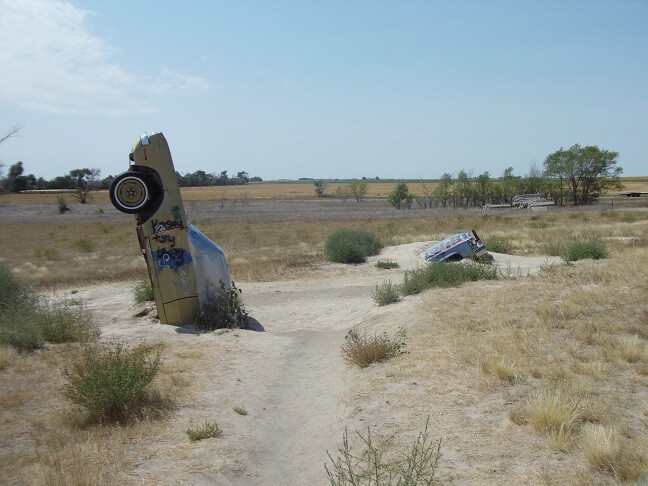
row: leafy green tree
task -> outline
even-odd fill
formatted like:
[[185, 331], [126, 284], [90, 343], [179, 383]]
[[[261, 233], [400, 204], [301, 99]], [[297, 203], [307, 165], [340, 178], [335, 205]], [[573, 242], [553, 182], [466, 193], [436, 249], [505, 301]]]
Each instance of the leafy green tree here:
[[396, 186], [392, 192], [390, 192], [387, 198], [390, 203], [391, 204], [398, 209], [405, 208], [410, 210], [413, 199], [413, 195], [409, 192], [409, 188], [405, 182], [399, 182]]
[[355, 198], [357, 202], [362, 202], [368, 191], [368, 183], [365, 181], [361, 181], [355, 180], [347, 183], [347, 188], [350, 194]]
[[504, 203], [510, 203], [512, 199], [516, 194], [517, 190], [516, 178], [513, 173], [514, 170], [512, 166], [505, 169], [503, 174], [500, 180], [501, 193], [504, 201]]
[[492, 187], [493, 185], [488, 170], [478, 176], [477, 181], [476, 190], [476, 194], [482, 206], [486, 203], [487, 200], [490, 200], [493, 192]]
[[433, 192], [435, 196], [441, 203], [443, 207], [447, 206], [447, 203], [453, 192], [453, 183], [452, 176], [448, 173], [444, 173], [441, 178], [439, 183], [436, 187]]
[[318, 197], [323, 197], [325, 196], [326, 184], [321, 180], [315, 180], [313, 183], [315, 187], [315, 192]]
[[464, 200], [466, 205], [469, 203], [472, 192], [472, 188], [471, 184], [470, 179], [467, 173], [462, 169], [458, 174], [457, 179], [456, 188], [459, 198], [461, 206], [464, 206]]
[[569, 192], [573, 205], [589, 204], [596, 200], [604, 191], [611, 189], [617, 189], [622, 187], [619, 178], [623, 169], [617, 165], [618, 152], [603, 150], [596, 146], [589, 146], [581, 147], [578, 143], [566, 150], [560, 149], [546, 157], [544, 164], [545, 175], [559, 179], [561, 183], [564, 181]]
[[74, 169], [69, 172], [69, 176], [73, 182], [75, 191], [74, 196], [78, 201], [79, 203], [83, 204], [87, 203], [90, 191], [94, 189], [101, 170], [97, 169], [81, 168], [83, 169]]

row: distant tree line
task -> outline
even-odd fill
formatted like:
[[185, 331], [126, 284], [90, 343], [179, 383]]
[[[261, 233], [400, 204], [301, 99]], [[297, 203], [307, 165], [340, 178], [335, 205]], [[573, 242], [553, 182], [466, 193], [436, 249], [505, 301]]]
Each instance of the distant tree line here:
[[[65, 175], [55, 177], [49, 181], [41, 177], [37, 177], [32, 174], [24, 174], [23, 162], [19, 161], [9, 167], [7, 171], [6, 177], [1, 177], [3, 172], [0, 172], [0, 190], [8, 192], [19, 192], [27, 190], [47, 190], [64, 189], [76, 191], [80, 190], [87, 196], [88, 191], [100, 189], [108, 189], [114, 178], [112, 174], [100, 180], [100, 170], [87, 168], [75, 169]], [[263, 181], [260, 177], [249, 177], [247, 172], [243, 171], [237, 173], [236, 177], [228, 177], [227, 171], [223, 171], [219, 174], [208, 174], [201, 170], [186, 174], [184, 176], [177, 172], [178, 183], [180, 187], [237, 185], [246, 184], [250, 182]]]
[[597, 200], [606, 190], [622, 188], [619, 178], [623, 168], [616, 166], [618, 153], [600, 149], [596, 146], [581, 146], [577, 144], [567, 149], [561, 149], [548, 156], [544, 162], [544, 170], [540, 170], [534, 163], [525, 177], [515, 176], [512, 167], [508, 167], [499, 178], [493, 179], [487, 170], [476, 177], [471, 177], [465, 170], [461, 170], [455, 179], [448, 173], [443, 174], [437, 186], [430, 192], [423, 182], [423, 196], [415, 196], [410, 193], [407, 184], [399, 183], [388, 197], [391, 204], [400, 209], [409, 209], [414, 201], [421, 207], [461, 207], [482, 206], [486, 204], [510, 204], [516, 194], [539, 194], [559, 205], [565, 204], [580, 205], [590, 204]]
[[202, 170], [197, 170], [197, 171], [183, 175], [176, 171], [179, 186], [182, 187], [219, 186], [234, 185], [241, 185], [246, 184], [249, 182], [260, 182], [263, 180], [259, 177], [254, 177], [250, 178], [247, 172], [244, 171], [238, 172], [236, 176], [228, 176], [227, 171], [223, 171], [218, 174], [214, 173], [207, 173]]

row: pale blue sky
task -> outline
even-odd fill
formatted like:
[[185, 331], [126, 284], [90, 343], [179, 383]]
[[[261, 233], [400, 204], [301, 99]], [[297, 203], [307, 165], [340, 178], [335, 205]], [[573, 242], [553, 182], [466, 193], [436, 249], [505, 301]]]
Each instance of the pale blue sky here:
[[648, 2], [478, 1], [461, 2], [379, 1], [222, 2], [212, 1], [0, 0], [0, 133], [18, 123], [24, 125], [21, 135], [0, 145], [0, 160], [7, 166], [22, 159], [26, 172], [49, 178], [79, 167], [100, 167], [103, 176], [127, 170], [130, 148], [142, 131], [162, 131], [168, 139], [178, 171], [236, 172], [241, 170], [265, 178], [435, 178], [464, 169], [476, 176], [485, 170], [498, 177], [508, 165], [524, 176], [534, 161], [539, 167], [550, 152], [578, 143], [618, 151], [625, 176], [648, 175], [644, 144], [648, 117]]

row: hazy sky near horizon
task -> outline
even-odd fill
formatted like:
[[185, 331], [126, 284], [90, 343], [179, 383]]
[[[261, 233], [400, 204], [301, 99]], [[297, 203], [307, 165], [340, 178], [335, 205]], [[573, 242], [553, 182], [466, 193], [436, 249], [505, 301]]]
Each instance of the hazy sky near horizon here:
[[495, 178], [511, 165], [519, 176], [527, 173], [532, 162], [540, 168], [547, 154], [576, 143], [617, 151], [626, 176], [648, 175], [645, 141], [648, 116], [648, 1], [308, 1], [0, 0], [0, 134], [17, 124], [25, 126], [19, 135], [0, 145], [0, 161], [7, 167], [21, 159], [27, 172], [50, 179], [79, 167], [100, 168], [103, 176], [127, 170], [130, 147], [145, 130], [165, 133], [178, 171], [246, 172], [266, 180], [286, 178], [435, 178], [464, 169], [476, 176], [486, 170]]

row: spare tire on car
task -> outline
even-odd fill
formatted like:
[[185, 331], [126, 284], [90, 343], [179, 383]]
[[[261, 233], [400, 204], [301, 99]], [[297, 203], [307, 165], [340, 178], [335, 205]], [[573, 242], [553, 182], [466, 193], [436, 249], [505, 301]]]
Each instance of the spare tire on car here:
[[142, 212], [151, 206], [152, 198], [152, 194], [156, 192], [154, 184], [145, 176], [138, 172], [132, 171], [128, 171], [117, 175], [112, 182], [109, 191], [110, 199], [113, 205], [119, 210], [125, 213], [132, 214]]

